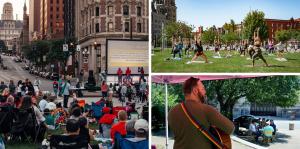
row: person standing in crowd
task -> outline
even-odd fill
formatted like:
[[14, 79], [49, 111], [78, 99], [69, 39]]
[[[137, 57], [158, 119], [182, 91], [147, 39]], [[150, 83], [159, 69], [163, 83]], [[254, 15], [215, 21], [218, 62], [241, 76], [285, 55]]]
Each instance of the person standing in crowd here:
[[63, 104], [64, 102], [64, 108], [68, 108], [68, 101], [70, 94], [70, 84], [68, 80], [67, 81], [66, 79], [62, 85], [61, 95], [62, 94], [64, 98]]
[[126, 79], [129, 80], [131, 79], [131, 69], [128, 67], [127, 66], [126, 73]]
[[84, 72], [82, 68], [79, 74], [79, 81], [82, 82], [83, 82], [83, 80]]
[[7, 88], [8, 88], [7, 85], [5, 85], [4, 81], [1, 81], [0, 86], [0, 93], [2, 93], [6, 87]]
[[261, 135], [260, 132], [259, 130], [258, 132], [256, 125], [255, 126], [255, 122], [253, 119], [250, 123], [249, 128], [250, 133], [255, 136], [255, 141], [257, 142], [258, 141], [258, 137]]
[[106, 82], [107, 81], [103, 81], [101, 87], [102, 97], [105, 98], [107, 97], [108, 90], [108, 86]]
[[21, 97], [22, 95], [22, 89], [21, 91], [22, 85], [22, 80], [19, 80], [17, 84], [17, 96]]
[[34, 97], [36, 95], [34, 86], [32, 84], [29, 80], [28, 82], [27, 87], [27, 92], [31, 92]]
[[144, 73], [145, 75], [144, 68], [142, 67], [140, 67], [140, 76], [139, 81], [140, 83], [143, 78], [144, 80]]
[[123, 72], [121, 68], [118, 68], [117, 74], [118, 76], [118, 82], [120, 86], [122, 83], [122, 78]]
[[[211, 106], [206, 104], [206, 91], [204, 86], [200, 80], [192, 77], [185, 81], [183, 85], [183, 90], [185, 99], [185, 103], [186, 108], [192, 115], [196, 116], [197, 120], [206, 128], [209, 128], [210, 126], [214, 126], [218, 128], [227, 134], [231, 134], [234, 130], [234, 126], [232, 122], [227, 118], [219, 113], [215, 108]], [[174, 145], [174, 149], [195, 149], [200, 147], [203, 148], [211, 148], [212, 144], [210, 140], [204, 135], [200, 132], [198, 128], [195, 127], [187, 116], [183, 109], [181, 104], [177, 104], [174, 108], [171, 109], [168, 115], [169, 125], [171, 129], [174, 134], [175, 141]]]
[[15, 94], [16, 88], [16, 87], [13, 80], [10, 80], [9, 86], [8, 86], [10, 94]]
[[55, 94], [56, 97], [58, 94], [59, 85], [56, 79], [54, 80], [52, 86], [53, 84], [53, 91]]
[[139, 89], [140, 87], [140, 102], [143, 103], [146, 95], [147, 88], [147, 84], [145, 79], [143, 79], [140, 84]]
[[40, 89], [41, 81], [38, 76], [37, 76], [34, 82], [34, 84], [33, 84], [36, 89], [34, 90], [39, 90]]
[[113, 85], [114, 84], [110, 83], [108, 93], [109, 94], [108, 99], [110, 101], [112, 101], [113, 95]]
[[276, 123], [275, 125], [274, 120], [271, 119], [270, 122], [270, 126], [273, 127], [274, 130], [273, 135], [275, 135], [277, 130]]

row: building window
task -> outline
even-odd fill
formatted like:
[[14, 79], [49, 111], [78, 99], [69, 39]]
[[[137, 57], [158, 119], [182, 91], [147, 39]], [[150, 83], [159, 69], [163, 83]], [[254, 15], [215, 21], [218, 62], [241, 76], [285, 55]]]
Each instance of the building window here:
[[141, 7], [139, 5], [137, 8], [137, 16], [142, 16], [142, 14]]
[[59, 7], [56, 7], [56, 11], [59, 11]]
[[129, 15], [129, 6], [128, 5], [124, 5], [123, 8], [123, 15]]
[[53, 0], [50, 0], [50, 3], [53, 4]]
[[51, 13], [53, 11], [53, 7], [51, 5], [50, 10]]
[[108, 32], [113, 32], [113, 24], [114, 23], [110, 22], [108, 24]]
[[97, 17], [98, 16], [100, 15], [100, 8], [98, 7], [94, 8], [97, 10], [95, 10], [96, 12], [95, 11]]
[[59, 0], [57, 0], [57, 4], [59, 4]]
[[125, 22], [125, 32], [129, 32], [129, 22]]
[[113, 15], [113, 6], [108, 6], [108, 15]]
[[100, 31], [100, 27], [99, 23], [96, 23], [95, 27], [96, 31], [96, 33], [99, 33]]
[[56, 18], [59, 19], [59, 15], [56, 15]]
[[141, 23], [137, 23], [137, 32], [140, 33], [141, 33], [142, 29], [142, 27]]

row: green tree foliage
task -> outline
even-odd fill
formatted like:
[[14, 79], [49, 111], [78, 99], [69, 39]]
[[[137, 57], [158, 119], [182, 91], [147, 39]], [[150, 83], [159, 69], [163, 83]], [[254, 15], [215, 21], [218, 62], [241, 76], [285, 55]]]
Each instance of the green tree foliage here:
[[63, 49], [64, 40], [54, 40], [52, 41], [51, 42], [51, 49], [47, 54], [47, 59], [51, 62], [62, 62], [66, 60], [64, 59], [66, 59], [64, 54]]
[[213, 44], [216, 36], [217, 36], [217, 33], [212, 30], [213, 29], [209, 29], [207, 30], [202, 33], [201, 40], [204, 44]]
[[284, 43], [288, 41], [289, 40], [293, 39], [298, 40], [300, 41], [300, 31], [298, 30], [279, 30], [281, 31], [276, 31], [275, 35], [275, 39], [277, 42], [281, 42], [280, 41]]
[[195, 28], [191, 25], [189, 25], [184, 22], [179, 21], [177, 22], [169, 22], [164, 28], [165, 33], [168, 40], [170, 40], [173, 38], [171, 37], [177, 38], [181, 37], [182, 38], [191, 38], [193, 37], [192, 30]]
[[259, 34], [261, 39], [264, 40], [268, 38], [268, 31], [267, 26], [265, 22], [265, 16], [264, 12], [255, 10], [257, 11], [253, 11], [249, 12], [243, 22], [244, 22], [244, 26], [243, 33], [245, 38], [249, 40], [253, 40], [253, 36], [254, 32], [257, 28], [260, 28], [260, 30]]
[[221, 38], [222, 41], [227, 44], [236, 42], [237, 41], [240, 39], [238, 35], [237, 34], [233, 32], [229, 32], [229, 33], [222, 35]]

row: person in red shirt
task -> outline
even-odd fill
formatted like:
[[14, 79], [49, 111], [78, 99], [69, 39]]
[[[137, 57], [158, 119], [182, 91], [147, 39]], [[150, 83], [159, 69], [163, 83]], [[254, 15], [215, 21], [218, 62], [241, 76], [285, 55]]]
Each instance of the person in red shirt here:
[[140, 83], [143, 78], [144, 80], [144, 72], [145, 74], [144, 69], [142, 66], [140, 69], [140, 77], [139, 81]]
[[126, 111], [122, 110], [118, 112], [118, 120], [120, 121], [112, 126], [110, 136], [111, 134], [111, 139], [114, 140], [115, 134], [118, 133], [123, 136], [125, 136], [127, 134], [126, 127], [127, 115]]
[[122, 75], [123, 73], [121, 68], [119, 68], [117, 72], [118, 78], [118, 82], [120, 86], [122, 83]]
[[129, 80], [130, 79], [131, 71], [129, 67], [127, 67], [126, 72], [126, 78]]
[[102, 97], [105, 98], [107, 97], [108, 87], [107, 83], [104, 81], [103, 82], [101, 86]]

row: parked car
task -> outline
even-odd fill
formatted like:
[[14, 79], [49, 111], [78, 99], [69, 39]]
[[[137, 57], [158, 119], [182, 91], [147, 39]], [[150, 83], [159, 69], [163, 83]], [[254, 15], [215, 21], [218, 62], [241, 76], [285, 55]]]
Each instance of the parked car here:
[[26, 65], [22, 68], [25, 70], [30, 70], [29, 66]]
[[251, 121], [255, 121], [258, 122], [259, 120], [260, 119], [252, 115], [244, 115], [239, 117], [234, 119], [233, 121], [235, 125], [235, 126], [242, 127], [248, 129], [251, 122]]
[[52, 73], [50, 77], [51, 80], [59, 80], [59, 74], [57, 73]]

